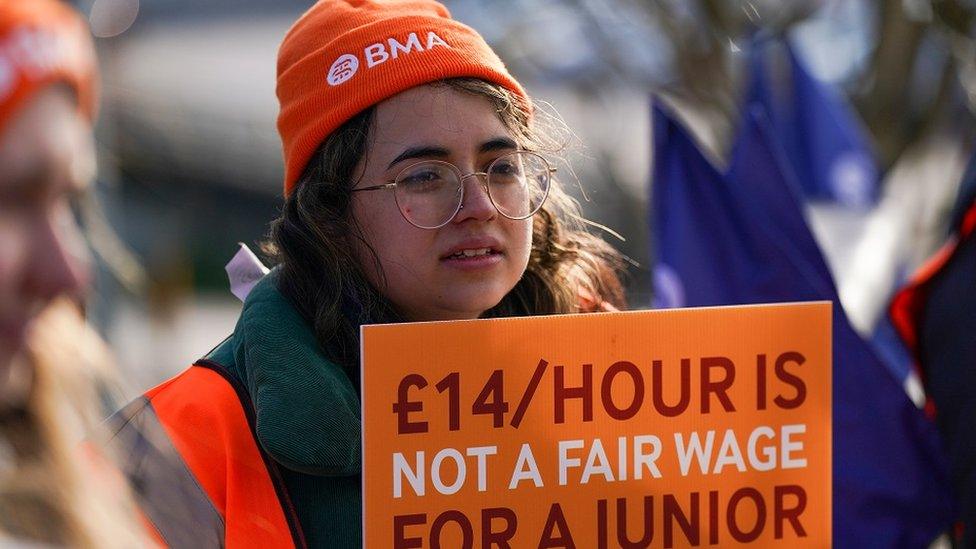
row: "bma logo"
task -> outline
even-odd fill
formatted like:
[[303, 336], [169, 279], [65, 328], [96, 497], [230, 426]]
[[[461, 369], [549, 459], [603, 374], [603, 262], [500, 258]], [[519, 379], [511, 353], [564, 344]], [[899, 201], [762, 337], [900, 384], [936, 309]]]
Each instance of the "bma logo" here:
[[[396, 60], [401, 56], [413, 53], [428, 51], [436, 47], [452, 47], [431, 30], [427, 34], [425, 44], [416, 32], [409, 33], [403, 42], [393, 37], [389, 37], [383, 42], [377, 42], [364, 48], [363, 54], [368, 70], [376, 66], [391, 60]], [[359, 59], [351, 54], [344, 54], [337, 59], [330, 68], [327, 80], [330, 85], [334, 86], [344, 83], [355, 75], [359, 67]]]
[[332, 65], [329, 71], [327, 80], [330, 86], [336, 86], [345, 82], [354, 76], [358, 69], [359, 65], [359, 60], [354, 56], [350, 54], [344, 54], [337, 59]]

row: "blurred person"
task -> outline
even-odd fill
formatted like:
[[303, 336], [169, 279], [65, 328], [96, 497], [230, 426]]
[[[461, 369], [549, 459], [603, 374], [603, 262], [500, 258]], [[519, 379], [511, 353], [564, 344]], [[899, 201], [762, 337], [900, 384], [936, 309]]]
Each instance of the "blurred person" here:
[[901, 336], [913, 353], [929, 399], [929, 407], [945, 442], [951, 478], [958, 505], [958, 522], [954, 534], [954, 543], [956, 547], [976, 548], [976, 410], [976, 155], [967, 169], [951, 219], [949, 241], [916, 274], [907, 286], [896, 295], [891, 308], [892, 319]]
[[98, 444], [106, 438], [99, 429], [104, 416], [100, 390], [111, 375], [109, 354], [100, 338], [86, 323], [74, 301], [63, 297], [50, 304], [32, 321], [23, 346], [5, 365], [12, 370], [0, 390], [0, 545], [38, 543], [50, 546], [125, 548], [146, 546], [149, 540], [141, 531], [140, 521], [124, 480]]
[[[605, 241], [585, 231], [578, 209], [561, 188], [547, 155], [559, 147], [530, 98], [476, 31], [452, 19], [444, 6], [431, 0], [359, 1], [321, 0], [301, 16], [284, 38], [278, 57], [279, 128], [285, 156], [284, 204], [281, 216], [273, 222], [267, 250], [279, 265], [250, 291], [233, 334], [185, 372], [151, 390], [115, 415], [120, 434], [134, 449], [148, 432], [165, 437], [183, 459], [181, 485], [197, 488], [186, 492], [187, 519], [194, 521], [195, 546], [273, 546], [358, 547], [362, 544], [359, 327], [371, 323], [465, 319], [607, 310], [623, 306], [619, 255]], [[185, 529], [179, 517], [146, 512], [165, 538]], [[141, 457], [145, 466], [127, 471], [154, 471], [153, 460]]]
[[73, 216], [71, 202], [86, 190], [96, 170], [91, 123], [95, 112], [96, 64], [88, 27], [78, 14], [55, 0], [0, 0], [0, 544], [35, 544], [82, 547], [131, 547], [141, 543], [133, 507], [127, 504], [125, 485], [94, 444], [79, 446], [86, 435], [96, 442], [100, 408], [99, 379], [107, 379], [108, 354], [99, 337], [87, 326], [78, 306], [89, 281], [88, 264], [83, 238]]

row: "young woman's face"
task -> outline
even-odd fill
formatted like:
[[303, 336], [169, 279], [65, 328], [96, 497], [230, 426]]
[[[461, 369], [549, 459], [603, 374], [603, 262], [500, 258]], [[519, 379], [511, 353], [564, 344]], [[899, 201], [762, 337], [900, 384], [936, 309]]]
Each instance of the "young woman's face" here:
[[88, 273], [87, 251], [70, 207], [71, 199], [85, 189], [94, 173], [95, 160], [90, 124], [80, 115], [70, 91], [59, 87], [49, 87], [34, 97], [10, 119], [0, 137], [0, 385], [2, 385], [3, 359], [20, 346], [31, 321], [52, 299], [60, 295], [78, 297], [87, 285]]
[[[481, 177], [464, 178], [464, 207], [445, 225], [437, 229], [419, 229], [404, 219], [399, 210], [392, 189], [353, 193], [352, 216], [359, 225], [366, 241], [377, 254], [385, 280], [377, 271], [371, 253], [360, 243], [353, 243], [360, 265], [372, 283], [410, 320], [416, 321], [475, 318], [498, 303], [516, 285], [527, 265], [531, 246], [532, 220], [511, 220], [499, 214], [489, 199]], [[483, 172], [495, 158], [517, 149], [516, 142], [486, 98], [461, 92], [444, 85], [428, 85], [410, 89], [378, 104], [366, 154], [356, 171], [356, 188], [385, 184], [392, 181], [403, 168], [423, 160], [438, 160], [452, 163], [464, 174]], [[465, 257], [465, 251], [479, 253], [472, 257]]]

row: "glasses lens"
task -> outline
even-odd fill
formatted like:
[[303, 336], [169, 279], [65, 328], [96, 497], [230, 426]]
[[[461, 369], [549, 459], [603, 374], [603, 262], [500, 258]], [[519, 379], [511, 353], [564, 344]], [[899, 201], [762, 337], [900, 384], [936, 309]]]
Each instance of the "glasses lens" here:
[[436, 228], [446, 223], [453, 217], [460, 203], [460, 185], [457, 174], [447, 165], [435, 162], [423, 162], [409, 167], [399, 174], [396, 180], [395, 192], [397, 204], [403, 215], [410, 223], [422, 228]]
[[488, 178], [489, 194], [498, 211], [508, 218], [523, 219], [529, 217], [540, 209], [548, 194], [550, 182], [550, 168], [544, 158], [534, 153], [522, 151], [509, 154], [498, 158], [489, 167]]

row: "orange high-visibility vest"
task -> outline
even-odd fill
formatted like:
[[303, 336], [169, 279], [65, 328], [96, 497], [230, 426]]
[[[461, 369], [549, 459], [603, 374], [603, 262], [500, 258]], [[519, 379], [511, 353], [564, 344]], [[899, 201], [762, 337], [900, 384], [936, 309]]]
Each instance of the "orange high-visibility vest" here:
[[262, 450], [256, 440], [253, 410], [244, 390], [219, 364], [203, 359], [179, 375], [150, 390], [110, 418], [113, 448], [145, 514], [166, 544], [171, 547], [259, 547], [263, 549], [306, 546], [297, 516], [292, 506], [276, 463]]

